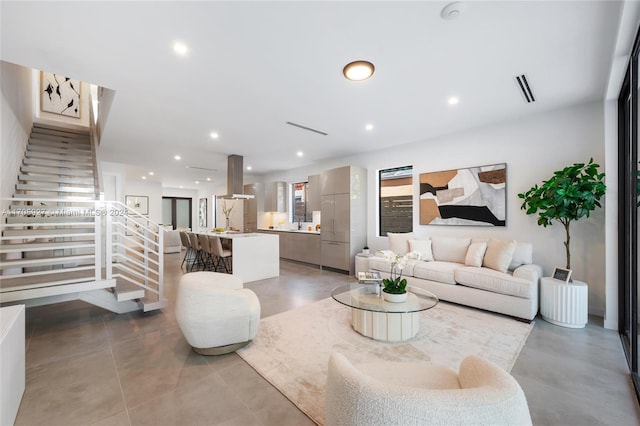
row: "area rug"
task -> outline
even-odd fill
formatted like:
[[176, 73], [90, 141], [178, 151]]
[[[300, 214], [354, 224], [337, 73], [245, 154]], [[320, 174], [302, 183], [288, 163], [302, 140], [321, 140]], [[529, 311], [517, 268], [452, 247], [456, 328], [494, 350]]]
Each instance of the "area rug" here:
[[468, 355], [474, 354], [490, 360], [510, 372], [533, 326], [504, 316], [441, 302], [434, 308], [420, 314], [420, 327], [417, 336], [407, 342], [397, 343], [380, 342], [363, 336], [353, 330], [351, 324], [351, 309], [329, 298], [300, 308], [263, 319], [257, 336], [250, 345], [236, 352], [261, 375], [278, 389], [317, 424], [324, 425], [324, 393], [329, 355], [334, 351], [342, 353], [355, 364], [382, 360], [395, 361], [423, 361], [452, 368], [457, 371], [462, 359]]

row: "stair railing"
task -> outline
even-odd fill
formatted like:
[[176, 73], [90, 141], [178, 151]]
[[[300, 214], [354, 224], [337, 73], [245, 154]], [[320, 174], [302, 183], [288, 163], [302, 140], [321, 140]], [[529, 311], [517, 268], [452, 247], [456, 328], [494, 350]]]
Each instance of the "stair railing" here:
[[[147, 301], [151, 304], [164, 302], [163, 281], [163, 230], [161, 226], [122, 203], [117, 201], [74, 200], [73, 197], [57, 199], [52, 203], [52, 199], [22, 196], [19, 200], [20, 205], [14, 204], [18, 201], [14, 198], [0, 198], [12, 204], [9, 209], [3, 210], [0, 222], [0, 243], [5, 259], [20, 260], [25, 249], [21, 246], [11, 247], [16, 242], [26, 243], [36, 238], [47, 238], [51, 226], [68, 230], [76, 226], [93, 227], [94, 251], [93, 259], [85, 259], [82, 265], [75, 268], [67, 268], [36, 272], [24, 272], [18, 262], [18, 271], [5, 268], [4, 261], [0, 261], [1, 278], [27, 277], [76, 270], [94, 270], [94, 280], [98, 281], [119, 278], [141, 288], [150, 293], [155, 300]], [[63, 217], [91, 217], [92, 220], [80, 223], [30, 220], [32, 218]], [[7, 235], [5, 231], [25, 229], [31, 230], [43, 228], [42, 236], [33, 232], [29, 235]], [[7, 223], [5, 216], [22, 217], [17, 223]], [[18, 288], [1, 288], [0, 292], [21, 290]], [[63, 203], [73, 203], [69, 206], [61, 205]]]

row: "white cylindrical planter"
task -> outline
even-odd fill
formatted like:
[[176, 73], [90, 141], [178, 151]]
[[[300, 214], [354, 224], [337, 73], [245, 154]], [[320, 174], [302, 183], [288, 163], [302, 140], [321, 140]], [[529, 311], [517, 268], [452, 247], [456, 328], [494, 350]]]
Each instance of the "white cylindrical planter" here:
[[583, 282], [575, 280], [568, 283], [548, 277], [543, 277], [541, 280], [541, 299], [540, 312], [544, 320], [556, 325], [572, 328], [584, 328], [588, 321], [588, 285]]

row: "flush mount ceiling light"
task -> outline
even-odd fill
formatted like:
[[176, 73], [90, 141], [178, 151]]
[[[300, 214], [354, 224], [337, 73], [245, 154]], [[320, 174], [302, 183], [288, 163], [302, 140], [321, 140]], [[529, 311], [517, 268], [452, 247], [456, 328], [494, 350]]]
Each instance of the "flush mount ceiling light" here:
[[375, 69], [374, 65], [370, 62], [362, 60], [358, 60], [350, 63], [345, 66], [343, 70], [343, 73], [346, 78], [352, 81], [361, 81], [365, 80], [369, 78], [373, 75]]

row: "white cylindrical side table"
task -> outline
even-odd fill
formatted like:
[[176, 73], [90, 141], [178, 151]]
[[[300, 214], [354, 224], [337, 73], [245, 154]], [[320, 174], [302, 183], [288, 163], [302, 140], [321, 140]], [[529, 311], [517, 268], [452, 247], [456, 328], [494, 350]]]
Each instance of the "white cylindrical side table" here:
[[569, 283], [564, 282], [550, 277], [543, 277], [541, 280], [541, 299], [540, 312], [544, 320], [556, 325], [572, 328], [584, 328], [588, 321], [588, 285], [583, 282], [575, 280]]
[[369, 254], [358, 253], [355, 257], [355, 275], [357, 278], [358, 272], [368, 272], [369, 270], [369, 259], [373, 255]]

